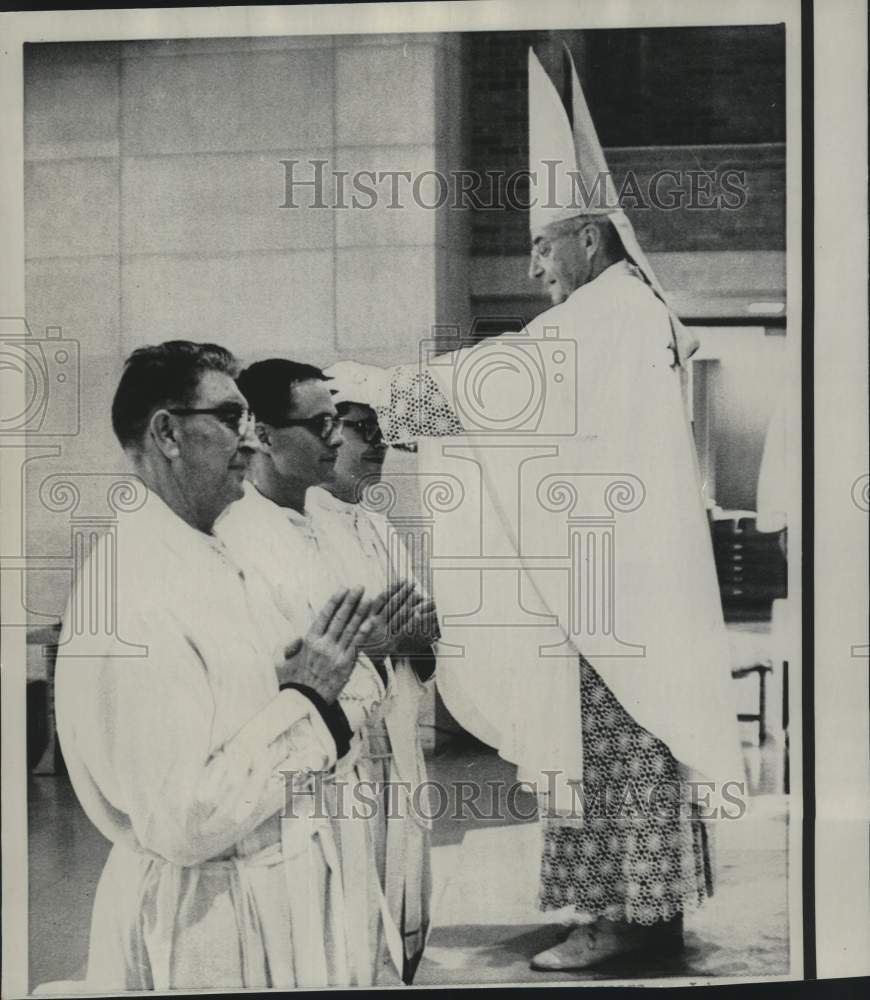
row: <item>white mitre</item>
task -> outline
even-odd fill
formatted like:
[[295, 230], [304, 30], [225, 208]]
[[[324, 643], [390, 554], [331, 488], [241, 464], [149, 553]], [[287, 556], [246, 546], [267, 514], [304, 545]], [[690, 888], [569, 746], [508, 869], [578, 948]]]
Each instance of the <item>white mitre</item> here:
[[[564, 51], [570, 80], [573, 127], [557, 90], [532, 49], [528, 62], [529, 102], [530, 233], [533, 240], [542, 234], [548, 225], [580, 216], [607, 215], [616, 230], [627, 255], [641, 276], [663, 302], [668, 306], [667, 297], [637, 239], [631, 222], [620, 207], [617, 192], [583, 93], [572, 56], [566, 47]], [[674, 335], [676, 360], [683, 366], [699, 344], [668, 305]]]

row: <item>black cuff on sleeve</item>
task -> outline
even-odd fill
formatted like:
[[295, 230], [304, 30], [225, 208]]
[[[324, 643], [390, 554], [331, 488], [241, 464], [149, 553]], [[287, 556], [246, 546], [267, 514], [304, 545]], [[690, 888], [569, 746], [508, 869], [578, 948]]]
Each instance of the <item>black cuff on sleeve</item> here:
[[433, 652], [429, 651], [430, 652], [413, 654], [409, 656], [410, 662], [417, 676], [422, 683], [430, 679], [434, 673], [436, 668], [436, 658]]
[[311, 701], [321, 716], [335, 742], [337, 754], [339, 758], [343, 757], [349, 749], [353, 732], [345, 714], [337, 700], [330, 705], [319, 693], [309, 686], [299, 683], [290, 682], [280, 685], [280, 690], [294, 689], [298, 691]]

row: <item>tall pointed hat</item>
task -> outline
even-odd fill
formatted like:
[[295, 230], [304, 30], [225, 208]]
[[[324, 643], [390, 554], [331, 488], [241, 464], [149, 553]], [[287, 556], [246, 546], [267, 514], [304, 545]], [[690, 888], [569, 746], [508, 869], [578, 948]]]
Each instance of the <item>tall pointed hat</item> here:
[[619, 208], [617, 194], [578, 82], [574, 92], [580, 96], [574, 110], [575, 127], [573, 131], [562, 98], [534, 52], [529, 49], [529, 165], [532, 182], [530, 209], [530, 226], [533, 237], [539, 235], [545, 226], [581, 215], [609, 215]]
[[590, 114], [571, 53], [565, 46], [564, 53], [567, 65], [573, 128], [559, 93], [532, 49], [529, 50], [529, 168], [531, 177], [530, 226], [532, 238], [537, 237], [549, 224], [581, 216], [605, 215], [609, 218], [620, 238], [627, 256], [642, 278], [669, 308], [674, 340], [673, 347], [676, 363], [683, 366], [698, 346], [698, 341], [683, 325], [669, 304], [666, 296], [637, 240], [632, 224], [619, 205], [618, 195]]

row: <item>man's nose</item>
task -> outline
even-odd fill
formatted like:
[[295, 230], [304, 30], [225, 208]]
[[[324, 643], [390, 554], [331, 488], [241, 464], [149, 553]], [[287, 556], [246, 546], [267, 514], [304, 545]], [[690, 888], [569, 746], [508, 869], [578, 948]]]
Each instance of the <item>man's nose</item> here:
[[253, 452], [262, 450], [260, 442], [256, 434], [254, 421], [250, 421], [246, 424], [244, 432], [239, 441], [239, 449]]
[[540, 264], [540, 262], [536, 254], [532, 253], [530, 256], [530, 261], [528, 274], [530, 278], [535, 279], [539, 278], [543, 273], [543, 269]]

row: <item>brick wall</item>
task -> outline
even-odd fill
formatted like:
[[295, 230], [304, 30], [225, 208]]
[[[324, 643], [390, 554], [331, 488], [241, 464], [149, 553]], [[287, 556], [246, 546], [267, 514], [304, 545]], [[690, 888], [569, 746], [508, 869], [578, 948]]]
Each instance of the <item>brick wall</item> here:
[[[590, 109], [618, 187], [631, 168], [644, 191], [656, 170], [745, 170], [746, 202], [740, 210], [691, 211], [632, 210], [632, 202], [625, 205], [646, 251], [782, 250], [785, 231], [785, 185], [784, 28], [775, 25], [756, 27], [555, 32], [515, 32], [468, 34], [472, 121], [468, 167], [483, 173], [502, 169], [508, 174], [528, 168], [527, 48], [532, 44], [557, 86], [562, 87], [561, 45], [564, 40], [574, 56]], [[472, 251], [476, 256], [523, 253], [527, 246], [527, 212], [520, 210], [473, 212]], [[520, 186], [518, 193], [523, 200], [528, 188]]]

